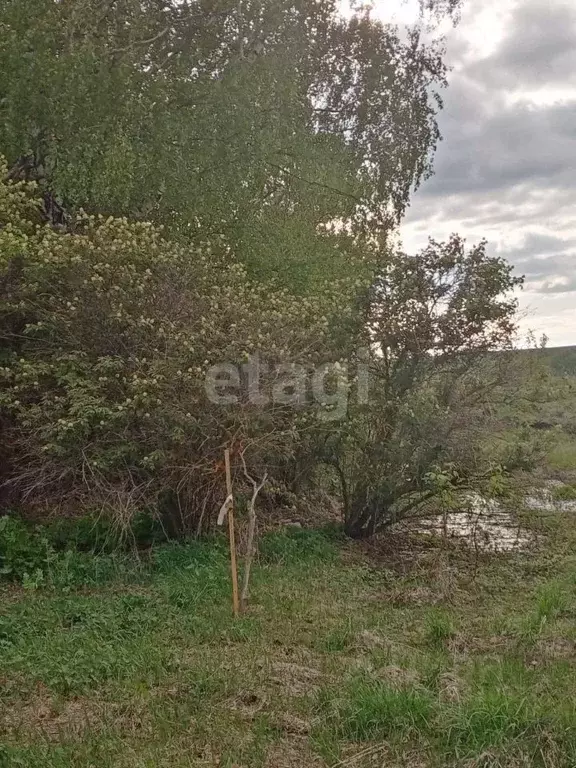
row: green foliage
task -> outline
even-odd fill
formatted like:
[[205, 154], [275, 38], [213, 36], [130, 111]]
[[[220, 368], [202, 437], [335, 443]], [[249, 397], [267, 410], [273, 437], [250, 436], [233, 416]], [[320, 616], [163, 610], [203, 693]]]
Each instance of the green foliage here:
[[130, 536], [124, 536], [112, 519], [106, 518], [101, 515], [80, 517], [59, 518], [45, 523], [42, 528], [44, 535], [55, 551], [59, 551], [71, 548], [79, 552], [89, 552], [98, 554], [105, 552], [112, 553], [121, 550], [128, 550], [147, 547], [155, 543], [160, 543], [166, 541], [166, 533], [162, 528], [158, 520], [151, 514], [144, 511], [135, 514], [131, 522]]
[[[118, 554], [95, 555], [91, 552], [83, 552], [75, 549], [75, 543], [82, 542], [82, 538], [77, 538], [73, 535], [73, 523], [68, 528], [72, 533], [66, 543], [66, 549], [56, 550], [53, 545], [54, 539], [53, 531], [48, 527], [37, 526], [33, 528], [17, 518], [5, 516], [0, 518], [0, 578], [22, 584], [24, 588], [33, 590], [43, 587], [67, 590], [85, 586], [96, 586], [127, 577], [136, 579], [140, 570], [140, 565], [134, 557]], [[79, 530], [82, 531], [84, 521], [80, 521]]]
[[351, 621], [340, 626], [336, 627], [319, 639], [315, 646], [320, 650], [329, 653], [337, 653], [345, 651], [353, 647], [355, 638], [351, 624]]
[[[239, 622], [232, 616], [228, 553], [224, 536], [211, 541], [155, 547], [142, 572], [118, 573], [118, 581], [68, 593], [62, 590], [16, 590], [4, 584], [0, 628], [3, 753], [8, 765], [69, 766], [118, 765], [127, 755], [138, 764], [183, 765], [210, 749], [233, 765], [313, 764], [321, 754], [329, 765], [352, 759], [380, 764], [425, 763], [440, 766], [572, 768], [575, 746], [573, 638], [574, 548], [576, 529], [572, 516], [557, 514], [561, 535], [542, 539], [542, 546], [529, 555], [483, 556], [470, 579], [470, 556], [460, 549], [451, 552], [453, 588], [446, 608], [435, 605], [446, 576], [422, 539], [402, 537], [412, 548], [418, 566], [406, 574], [391, 570], [382, 578], [381, 549], [347, 542], [338, 561], [316, 561], [316, 567], [255, 562], [254, 605]], [[448, 648], [422, 642], [437, 613], [448, 616], [459, 630], [459, 643]], [[530, 647], [511, 642], [509, 626], [519, 626], [532, 612], [550, 616]]]
[[[279, 485], [309, 487], [318, 461], [339, 467], [348, 533], [365, 535], [413, 510], [434, 467], [456, 465], [459, 480], [477, 463], [476, 440], [467, 441], [453, 400], [471, 398], [486, 370], [461, 370], [462, 361], [509, 343], [515, 306], [509, 292], [520, 283], [502, 260], [487, 255], [484, 243], [468, 251], [460, 238], [431, 245], [415, 257], [390, 252], [389, 235], [405, 212], [412, 190], [428, 176], [439, 135], [436, 118], [446, 74], [441, 45], [429, 34], [433, 19], [456, 12], [456, 0], [422, 0], [423, 25], [404, 30], [378, 22], [360, 8], [344, 16], [337, 0], [259, 2], [248, 0], [215, 10], [196, 4], [131, 0], [114, 4], [13, 0], [0, 9], [0, 149], [9, 159], [0, 171], [0, 415], [8, 444], [0, 484], [25, 513], [81, 514], [113, 522], [97, 546], [133, 543], [142, 510], [149, 514], [148, 540], [203, 531], [222, 499], [222, 446], [231, 444], [240, 484], [245, 480], [239, 458], [245, 451], [254, 476], [276, 466]], [[323, 408], [260, 407], [244, 398], [226, 409], [206, 400], [206, 377], [213, 364], [240, 366], [257, 353], [273, 363], [306, 367], [355, 357], [360, 342], [370, 351], [375, 384], [369, 407], [348, 408], [346, 424], [331, 430], [320, 424]]]
[[[82, 206], [91, 212], [145, 218], [166, 224], [173, 235], [191, 243], [221, 233], [240, 259], [257, 278], [280, 277], [283, 283], [307, 294], [326, 273], [340, 277], [359, 273], [367, 254], [359, 255], [356, 239], [343, 232], [329, 232], [329, 222], [348, 220], [355, 231], [371, 241], [405, 211], [411, 189], [430, 173], [431, 157], [439, 136], [435, 118], [445, 71], [439, 45], [429, 44], [413, 29], [405, 40], [394, 26], [379, 24], [360, 12], [345, 19], [336, 0], [261, 3], [247, 0], [216, 11], [208, 6], [135, 0], [103, 6], [78, 0], [52, 4], [39, 0], [12, 0], [0, 9], [0, 151], [7, 155], [15, 177], [37, 179], [43, 190], [74, 211]], [[434, 1], [436, 10], [450, 11]]]
[[235, 407], [210, 403], [205, 387], [207, 373], [213, 364], [244, 364], [252, 353], [261, 353], [271, 362], [299, 362], [308, 366], [336, 355], [332, 335], [349, 313], [342, 306], [343, 295], [353, 296], [355, 286], [325, 281], [322, 295], [299, 300], [285, 290], [252, 282], [220, 240], [194, 249], [164, 240], [160, 232], [149, 224], [79, 215], [73, 232], [61, 233], [30, 218], [38, 206], [26, 184], [0, 184], [0, 273], [8, 276], [0, 316], [0, 406], [11, 451], [4, 480], [15, 495], [38, 507], [66, 506], [73, 498], [74, 513], [96, 510], [115, 521], [117, 540], [129, 538], [133, 520], [143, 509], [158, 510], [170, 535], [196, 525], [212, 494], [220, 494], [222, 445], [234, 434], [238, 446], [251, 442], [256, 448], [251, 459], [291, 456], [297, 446], [301, 429], [309, 430], [318, 409], [259, 408], [240, 398]]
[[456, 710], [446, 725], [446, 741], [458, 754], [475, 755], [510, 740], [522, 738], [526, 740], [537, 731], [539, 718], [535, 708], [524, 699], [515, 698], [500, 691], [488, 690], [477, 694], [463, 707]]
[[328, 562], [335, 559], [337, 551], [333, 539], [324, 532], [304, 529], [295, 528], [268, 534], [262, 538], [259, 548], [263, 562], [288, 564]]
[[536, 615], [540, 624], [553, 620], [558, 615], [567, 607], [568, 600], [564, 589], [561, 584], [554, 582], [550, 582], [538, 591], [537, 598]]
[[552, 499], [559, 501], [572, 501], [576, 500], [576, 486], [572, 485], [563, 485], [558, 487], [557, 487], [552, 490]]
[[42, 574], [51, 553], [50, 546], [47, 540], [31, 531], [20, 519], [4, 515], [0, 520], [0, 574], [5, 578], [16, 581], [27, 580], [35, 578], [38, 571]]
[[192, 541], [183, 546], [179, 543], [174, 542], [155, 549], [152, 554], [152, 565], [154, 570], [164, 574], [169, 573], [174, 574], [180, 571], [184, 571], [190, 574], [198, 572], [206, 568], [210, 569], [216, 566], [224, 567], [227, 562], [227, 542], [223, 536], [214, 538], [205, 537], [202, 541]]
[[548, 461], [552, 469], [563, 470], [570, 472], [576, 471], [576, 443], [572, 440], [564, 439], [557, 441], [555, 445], [551, 448], [548, 457]]
[[539, 357], [548, 364], [553, 371], [558, 375], [572, 377], [576, 375], [576, 346], [566, 347], [544, 348], [540, 350], [532, 350], [523, 353]]
[[450, 639], [454, 637], [455, 633], [453, 622], [450, 616], [443, 612], [439, 611], [433, 611], [427, 618], [425, 629], [425, 639], [432, 647], [441, 648], [445, 647]]
[[392, 254], [385, 259], [372, 290], [372, 299], [368, 314], [371, 343], [368, 364], [370, 375], [369, 402], [350, 408], [347, 428], [334, 438], [334, 447], [329, 461], [338, 467], [344, 490], [346, 529], [351, 536], [366, 536], [418, 510], [423, 501], [440, 494], [446, 505], [453, 489], [472, 486], [495, 472], [494, 459], [484, 448], [488, 436], [496, 431], [498, 423], [496, 404], [508, 396], [508, 388], [521, 387], [525, 375], [519, 370], [514, 379], [511, 349], [515, 331], [516, 300], [509, 295], [522, 282], [504, 260], [488, 255], [485, 242], [469, 249], [461, 238], [454, 236], [445, 243], [432, 242], [418, 255]]
[[514, 630], [521, 647], [532, 647], [545, 632], [547, 628], [566, 612], [571, 603], [571, 598], [567, 591], [566, 586], [558, 581], [551, 580], [539, 588], [532, 597], [530, 609], [519, 624]]

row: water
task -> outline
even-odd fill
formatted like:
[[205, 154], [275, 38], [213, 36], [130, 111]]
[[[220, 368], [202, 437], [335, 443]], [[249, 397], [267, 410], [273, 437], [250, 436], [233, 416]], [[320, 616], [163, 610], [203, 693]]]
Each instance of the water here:
[[525, 506], [529, 509], [537, 511], [550, 512], [555, 512], [576, 513], [576, 500], [559, 500], [554, 498], [554, 490], [563, 486], [562, 482], [551, 480], [546, 483], [544, 488], [534, 489], [525, 499]]
[[440, 514], [417, 522], [417, 530], [431, 535], [442, 536], [445, 532], [448, 537], [460, 539], [473, 549], [494, 552], [507, 552], [528, 549], [534, 542], [534, 535], [529, 531], [521, 527], [512, 513], [505, 511], [497, 501], [486, 499], [477, 493], [468, 493], [462, 497], [462, 509], [448, 513], [446, 523]]

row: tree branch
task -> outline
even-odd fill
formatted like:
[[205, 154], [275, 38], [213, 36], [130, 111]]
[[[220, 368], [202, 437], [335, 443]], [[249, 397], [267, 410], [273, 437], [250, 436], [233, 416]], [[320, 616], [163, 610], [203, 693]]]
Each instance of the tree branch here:
[[267, 479], [267, 472], [265, 472], [261, 481], [257, 482], [248, 472], [244, 456], [244, 450], [240, 454], [243, 467], [243, 471], [246, 478], [252, 486], [252, 496], [248, 508], [248, 515], [249, 519], [247, 548], [244, 567], [242, 591], [241, 592], [241, 610], [244, 611], [246, 606], [249, 590], [249, 584], [251, 568], [255, 551], [254, 541], [255, 537], [257, 520], [256, 516], [255, 505], [257, 497], [265, 484]]

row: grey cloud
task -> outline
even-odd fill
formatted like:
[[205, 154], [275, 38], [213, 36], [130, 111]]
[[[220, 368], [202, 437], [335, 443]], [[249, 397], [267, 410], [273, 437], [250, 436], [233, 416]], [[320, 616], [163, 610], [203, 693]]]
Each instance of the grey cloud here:
[[[526, 278], [527, 292], [544, 302], [571, 302], [570, 293], [576, 290], [576, 98], [556, 104], [539, 105], [528, 102], [526, 94], [546, 84], [562, 90], [576, 84], [576, 0], [516, 0], [499, 48], [487, 59], [471, 61], [471, 50], [465, 50], [461, 36], [456, 43], [456, 65], [439, 122], [444, 138], [436, 156], [435, 174], [415, 196], [407, 218], [407, 226], [418, 239], [441, 232], [458, 231], [473, 242], [485, 234], [492, 243], [492, 251], [507, 257]], [[470, 0], [481, 11], [484, 0]], [[519, 245], [509, 246], [510, 239]], [[509, 99], [513, 91], [517, 100]]]
[[576, 276], [576, 252], [572, 251], [560, 256], [517, 258], [513, 252], [508, 254], [507, 258], [514, 263], [519, 271], [524, 273], [530, 282], [545, 279], [554, 284], [569, 280]]
[[576, 271], [569, 277], [559, 276], [555, 276], [545, 281], [539, 288], [539, 293], [555, 295], [576, 292]]
[[443, 118], [444, 138], [436, 158], [435, 175], [422, 191], [424, 195], [452, 194], [499, 190], [526, 183], [537, 183], [552, 187], [573, 187], [575, 183], [576, 159], [576, 102], [544, 107], [536, 107], [520, 103], [500, 108], [496, 113], [487, 115], [483, 118], [477, 114], [471, 117], [467, 102], [459, 100], [462, 86], [447, 99], [446, 109], [449, 114], [447, 122]]
[[[505, 35], [499, 47], [491, 56], [480, 61], [471, 61], [463, 52], [463, 36], [455, 36], [459, 63], [452, 76], [440, 122], [444, 140], [440, 145], [435, 161], [435, 176], [421, 188], [420, 197], [503, 192], [524, 184], [541, 188], [572, 190], [576, 188], [576, 100], [549, 106], [538, 106], [521, 101], [510, 103], [507, 73], [514, 72], [521, 92], [534, 86], [534, 73], [549, 71], [550, 65], [566, 53], [575, 59], [558, 73], [558, 86], [568, 86], [572, 77], [576, 78], [576, 2], [572, 0], [516, 0]], [[475, 11], [481, 10], [484, 0], [468, 0]]]
[[573, 290], [576, 283], [576, 237], [568, 240], [549, 234], [528, 232], [520, 246], [510, 247], [498, 246], [496, 252], [514, 264], [519, 272], [526, 276], [526, 288], [542, 293], [565, 293]]
[[516, 89], [531, 86], [536, 87], [576, 82], [576, 6], [569, 0], [546, 1], [542, 0], [519, 0], [510, 18], [507, 33], [497, 53], [487, 59], [479, 61], [470, 67], [470, 74], [476, 78], [500, 88]]
[[554, 255], [559, 258], [569, 250], [573, 248], [576, 252], [576, 241], [572, 240], [566, 240], [560, 237], [550, 234], [544, 234], [537, 232], [527, 232], [521, 245], [513, 248], [499, 247], [498, 251], [501, 255], [508, 256], [514, 253], [516, 262], [529, 264], [536, 260], [536, 262]]

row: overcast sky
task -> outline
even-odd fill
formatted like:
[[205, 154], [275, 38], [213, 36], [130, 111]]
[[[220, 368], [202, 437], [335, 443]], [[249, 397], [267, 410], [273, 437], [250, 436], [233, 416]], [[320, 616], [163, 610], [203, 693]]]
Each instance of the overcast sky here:
[[[429, 235], [441, 240], [454, 231], [462, 234], [472, 243], [486, 236], [492, 250], [508, 258], [527, 279], [520, 305], [526, 314], [521, 327], [549, 335], [551, 345], [576, 344], [576, 0], [464, 0], [461, 23], [446, 31], [448, 59], [453, 68], [440, 124], [444, 138], [436, 156], [434, 177], [423, 185], [416, 195], [401, 232], [407, 251], [424, 246]], [[377, 0], [379, 13], [385, 18], [394, 7], [398, 11], [401, 0]], [[398, 20], [410, 20], [412, 0], [400, 9]]]

